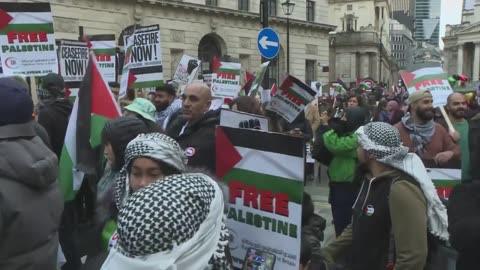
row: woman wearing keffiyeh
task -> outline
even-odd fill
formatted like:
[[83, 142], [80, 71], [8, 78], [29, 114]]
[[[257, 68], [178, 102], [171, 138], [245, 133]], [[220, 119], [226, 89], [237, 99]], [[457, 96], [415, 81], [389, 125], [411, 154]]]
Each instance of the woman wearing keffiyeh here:
[[208, 176], [198, 173], [185, 173], [186, 158], [178, 144], [172, 139], [162, 134], [141, 134], [129, 144], [126, 151], [126, 163], [117, 182], [117, 202], [120, 210], [118, 222], [118, 240], [101, 269], [114, 270], [181, 269], [232, 269], [225, 253], [228, 243], [228, 232], [224, 223], [224, 201], [222, 192], [218, 184]]

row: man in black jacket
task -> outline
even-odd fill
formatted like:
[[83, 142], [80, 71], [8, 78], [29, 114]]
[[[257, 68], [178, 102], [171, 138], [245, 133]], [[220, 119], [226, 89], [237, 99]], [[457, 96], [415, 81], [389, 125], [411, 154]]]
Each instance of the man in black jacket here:
[[54, 73], [50, 73], [43, 78], [42, 84], [41, 88], [37, 90], [41, 103], [38, 115], [38, 123], [42, 125], [48, 133], [53, 151], [57, 156], [59, 160], [63, 146], [69, 119], [72, 109], [72, 105], [69, 100], [65, 96], [65, 84], [63, 78], [59, 75]]
[[182, 97], [182, 110], [178, 117], [172, 120], [171, 126], [167, 129], [167, 134], [178, 142], [185, 151], [185, 153], [188, 158], [188, 165], [195, 167], [203, 167], [207, 169], [212, 173], [215, 173], [215, 129], [219, 122], [219, 111], [209, 111], [212, 98], [210, 90], [206, 84], [192, 84], [187, 86]]
[[[50, 139], [52, 149], [60, 161], [60, 159], [70, 115], [73, 107], [69, 100], [65, 96], [65, 84], [62, 76], [54, 73], [50, 73], [44, 77], [41, 86], [37, 91], [40, 101], [40, 105], [38, 115], [38, 123], [44, 127], [48, 134]], [[77, 244], [77, 205], [75, 201], [65, 202], [59, 232], [60, 243], [64, 252], [67, 262], [62, 266], [62, 270], [77, 270], [81, 268], [80, 250]], [[81, 191], [81, 195], [77, 195], [78, 198], [83, 195], [83, 191]]]

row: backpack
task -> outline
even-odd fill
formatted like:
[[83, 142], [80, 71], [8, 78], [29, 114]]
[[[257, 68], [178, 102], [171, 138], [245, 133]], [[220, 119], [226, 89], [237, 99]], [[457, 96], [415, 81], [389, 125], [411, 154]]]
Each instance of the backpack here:
[[[426, 263], [424, 270], [455, 270], [458, 253], [448, 242], [439, 239], [428, 231], [427, 232], [427, 237], [428, 253]], [[395, 245], [392, 231], [390, 234], [389, 257], [389, 262], [385, 269], [392, 270], [395, 265]], [[391, 186], [402, 177], [402, 181], [407, 181], [412, 184], [416, 186], [421, 190], [419, 185], [417, 181], [410, 176], [405, 174], [402, 174], [391, 181]], [[448, 202], [447, 200], [442, 200], [442, 201], [446, 207]]]

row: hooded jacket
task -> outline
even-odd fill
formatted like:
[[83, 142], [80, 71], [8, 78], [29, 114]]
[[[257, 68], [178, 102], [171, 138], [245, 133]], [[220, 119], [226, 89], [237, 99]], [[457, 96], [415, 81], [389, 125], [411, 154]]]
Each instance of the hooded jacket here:
[[63, 207], [63, 200], [58, 183], [56, 181], [58, 169], [57, 159], [54, 153], [37, 137], [32, 122], [24, 124], [0, 126], [0, 247], [0, 269], [17, 270], [56, 269], [58, 244], [58, 230]]
[[202, 167], [215, 174], [216, 165], [215, 134], [216, 127], [219, 123], [219, 118], [220, 110], [208, 111], [202, 118], [186, 127], [185, 128], [182, 134], [180, 134], [183, 127], [187, 122], [179, 116], [172, 123], [170, 127], [167, 131], [167, 135], [176, 140], [185, 151], [185, 153], [188, 158], [188, 165], [195, 167]]
[[352, 182], [354, 178], [354, 174], [357, 160], [357, 153], [356, 151], [358, 147], [357, 135], [353, 132], [365, 123], [365, 116], [363, 108], [357, 107], [359, 108], [350, 108], [346, 110], [346, 116], [347, 120], [341, 124], [328, 131], [323, 136], [324, 146], [332, 153], [333, 157], [329, 165], [328, 173], [331, 181], [334, 182]]
[[43, 104], [40, 108], [38, 115], [38, 123], [42, 125], [47, 132], [50, 139], [51, 147], [54, 153], [55, 153], [59, 159], [60, 157], [64, 142], [66, 131], [68, 125], [69, 119], [73, 106], [68, 99], [59, 99], [50, 101]]

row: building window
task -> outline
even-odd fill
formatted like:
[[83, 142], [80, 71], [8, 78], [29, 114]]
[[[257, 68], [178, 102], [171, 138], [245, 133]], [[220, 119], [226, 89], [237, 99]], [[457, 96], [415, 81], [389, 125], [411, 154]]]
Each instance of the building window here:
[[346, 31], [356, 31], [356, 22], [355, 18], [351, 15], [347, 15], [345, 19], [346, 21]]
[[272, 16], [277, 16], [277, 0], [268, 0], [269, 2], [269, 15]]
[[304, 81], [308, 84], [306, 85], [311, 85], [311, 82], [316, 80], [316, 74], [315, 70], [316, 66], [316, 61], [314, 60], [306, 60], [305, 65], [305, 76], [306, 80]]
[[217, 0], [206, 0], [206, 5], [209, 6], [217, 6], [218, 2], [217, 4]]
[[315, 3], [316, 2], [307, 0], [306, 15], [307, 21], [313, 22], [314, 20], [315, 22]]
[[351, 5], [347, 5], [347, 11], [352, 11], [353, 10], [353, 6]]
[[238, 0], [238, 8], [239, 10], [248, 12], [249, 10], [249, 0]]

